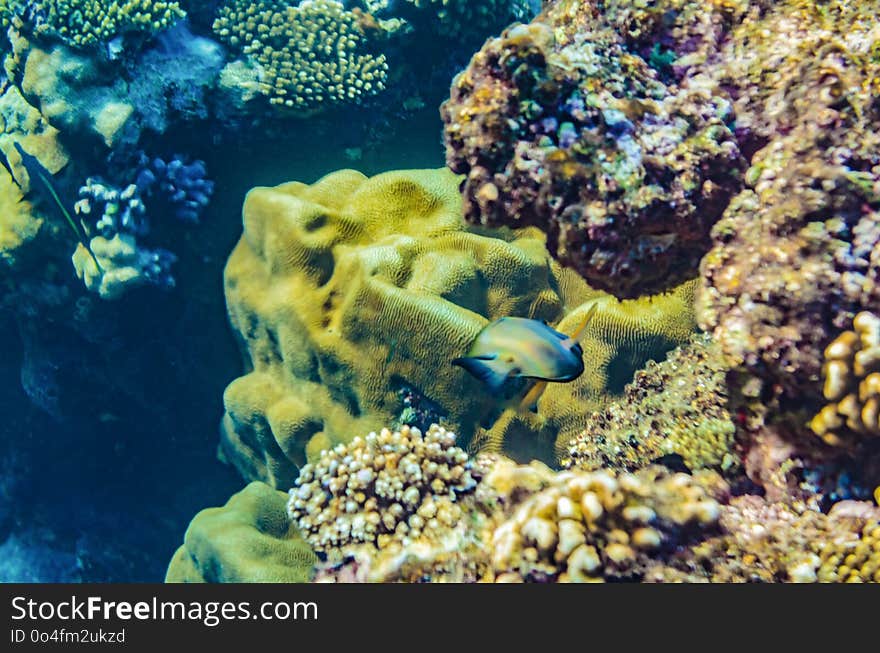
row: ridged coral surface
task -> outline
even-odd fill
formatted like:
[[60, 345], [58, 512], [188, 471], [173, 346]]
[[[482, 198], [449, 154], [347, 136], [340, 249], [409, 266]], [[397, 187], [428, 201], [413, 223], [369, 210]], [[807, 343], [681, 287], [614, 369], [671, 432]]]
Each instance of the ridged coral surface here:
[[[336, 172], [311, 185], [296, 183], [250, 191], [244, 207], [244, 235], [226, 265], [226, 296], [230, 319], [246, 353], [247, 373], [230, 384], [224, 396], [223, 451], [245, 477], [263, 479], [281, 488], [293, 482], [297, 469], [324, 449], [395, 422], [405, 409], [404, 401], [430, 400], [437, 418], [457, 432], [468, 449], [502, 451], [526, 460], [536, 456], [551, 460], [561, 431], [571, 437], [583, 417], [628, 373], [687, 339], [695, 326], [691, 305], [693, 282], [668, 295], [625, 304], [591, 289], [553, 264], [538, 230], [485, 234], [465, 229], [456, 177], [446, 170], [398, 171], [367, 178], [351, 170]], [[572, 384], [553, 384], [539, 401], [537, 414], [518, 410], [493, 395], [477, 380], [450, 362], [466, 353], [477, 334], [490, 321], [509, 314], [545, 320], [573, 333], [592, 303], [598, 303], [597, 313], [582, 341], [589, 370]]]

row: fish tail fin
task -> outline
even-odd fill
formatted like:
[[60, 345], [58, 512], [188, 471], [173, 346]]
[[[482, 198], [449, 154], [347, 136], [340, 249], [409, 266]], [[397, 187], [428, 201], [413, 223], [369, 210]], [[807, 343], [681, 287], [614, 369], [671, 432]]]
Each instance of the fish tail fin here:
[[524, 410], [528, 409], [532, 412], [537, 412], [537, 403], [549, 384], [547, 381], [539, 380], [531, 388], [522, 399], [519, 405], [519, 410]]
[[578, 343], [583, 336], [587, 328], [591, 322], [598, 308], [598, 300], [589, 308], [577, 329], [568, 337], [572, 345]]

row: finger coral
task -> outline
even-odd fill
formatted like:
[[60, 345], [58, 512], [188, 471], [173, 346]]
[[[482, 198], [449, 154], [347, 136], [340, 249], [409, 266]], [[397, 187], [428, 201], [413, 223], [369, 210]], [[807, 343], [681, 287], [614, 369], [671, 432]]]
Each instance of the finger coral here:
[[672, 552], [716, 533], [721, 507], [711, 493], [715, 476], [710, 471], [704, 479], [671, 473], [660, 467], [649, 467], [634, 474], [610, 472], [554, 472], [542, 464], [518, 465], [508, 459], [480, 459], [484, 474], [473, 493], [462, 497], [457, 504], [464, 516], [458, 522], [425, 534], [421, 540], [397, 540], [382, 548], [350, 545], [344, 553], [318, 565], [316, 580], [320, 582], [348, 581], [389, 582], [588, 582], [640, 580], [649, 569], [664, 564]]
[[255, 481], [229, 499], [225, 506], [202, 510], [192, 521], [186, 532], [184, 543], [175, 553], [166, 573], [166, 582], [210, 583], [227, 582], [308, 582], [318, 559], [287, 518], [285, 507], [285, 494]]
[[[686, 542], [690, 533], [710, 529], [718, 522], [721, 506], [687, 474], [670, 474], [662, 468], [652, 467], [634, 473], [613, 474], [606, 471], [588, 472], [560, 472], [550, 477], [548, 487], [519, 504], [508, 518], [493, 530], [491, 536], [491, 561], [496, 582], [527, 581], [581, 582], [595, 580], [639, 579], [649, 565], [652, 557]], [[510, 475], [511, 469], [501, 462], [486, 477], [487, 486], [506, 485], [508, 481], [492, 477]]]
[[458, 496], [473, 492], [480, 475], [466, 452], [455, 446], [457, 436], [434, 423], [423, 436], [419, 430], [405, 426], [395, 432], [385, 429], [324, 452], [316, 463], [305, 465], [289, 495], [288, 514], [315, 551], [344, 553], [349, 545], [367, 543], [383, 549], [394, 540], [404, 544], [431, 536], [435, 530], [453, 528], [464, 516], [456, 501]]
[[703, 333], [669, 354], [663, 362], [649, 362], [645, 369], [637, 372], [634, 379], [625, 389], [624, 396], [589, 417], [582, 432], [570, 441], [562, 466], [591, 471], [605, 467], [616, 469], [639, 469], [662, 457], [674, 454], [680, 456], [686, 466], [693, 470], [708, 468], [730, 471], [738, 467], [734, 444], [735, 423], [727, 409], [728, 400], [725, 379], [728, 368], [719, 348]]
[[864, 311], [854, 317], [852, 331], [844, 331], [824, 351], [823, 379], [823, 396], [829, 403], [810, 422], [811, 429], [827, 443], [833, 445], [843, 445], [849, 440], [880, 435], [880, 319], [875, 314]]
[[251, 58], [259, 67], [260, 77], [258, 88], [271, 104], [300, 113], [314, 112], [333, 104], [358, 104], [365, 98], [381, 91], [385, 85], [387, 66], [384, 55], [370, 52], [356, 14], [345, 9], [343, 4], [334, 0], [305, 0], [297, 5], [277, 0], [264, 0], [255, 3], [248, 0], [231, 0], [222, 6], [214, 25], [214, 31], [222, 40]]

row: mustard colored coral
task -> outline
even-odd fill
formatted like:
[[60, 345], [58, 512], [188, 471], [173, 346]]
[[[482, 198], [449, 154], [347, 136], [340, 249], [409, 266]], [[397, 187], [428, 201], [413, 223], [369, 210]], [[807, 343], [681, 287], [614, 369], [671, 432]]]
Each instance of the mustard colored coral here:
[[669, 292], [633, 300], [619, 300], [607, 294], [592, 290], [569, 269], [559, 270], [558, 279], [563, 297], [574, 305], [555, 328], [565, 333], [574, 333], [587, 311], [595, 304], [598, 309], [580, 339], [584, 354], [585, 370], [582, 376], [572, 383], [550, 385], [539, 400], [537, 413], [507, 408], [492, 426], [478, 433], [469, 451], [503, 452], [521, 462], [527, 462], [530, 458], [549, 459], [545, 452], [551, 450], [556, 461], [568, 457], [570, 440], [582, 431], [589, 415], [620, 394], [633, 375], [649, 361], [659, 359], [669, 350], [688, 341], [696, 328], [693, 304], [697, 280], [686, 282]]
[[[666, 296], [623, 303], [588, 288], [582, 280], [552, 263], [539, 230], [484, 232], [468, 231], [463, 223], [457, 177], [444, 169], [388, 172], [369, 179], [352, 170], [335, 172], [310, 185], [295, 183], [251, 190], [244, 204], [244, 235], [228, 260], [224, 281], [230, 321], [246, 353], [246, 373], [227, 387], [222, 433], [223, 453], [247, 479], [261, 479], [282, 489], [293, 484], [298, 468], [326, 449], [389, 424], [403, 425], [413, 414], [428, 413], [418, 424], [441, 423], [461, 436], [460, 447], [509, 453], [519, 459], [542, 458], [552, 461], [559, 433], [564, 433], [563, 447], [612, 387], [616, 370], [633, 370], [686, 339], [694, 327], [691, 283]], [[488, 322], [508, 314], [544, 320], [573, 333], [592, 304], [600, 307], [582, 340], [588, 372], [570, 384], [551, 384], [534, 414], [509, 408], [451, 360], [466, 353], [477, 334]]]
[[359, 104], [363, 99], [381, 91], [385, 85], [387, 66], [384, 55], [371, 53], [366, 46], [364, 33], [359, 24], [357, 14], [346, 10], [343, 4], [334, 0], [307, 0], [294, 5], [278, 0], [263, 0], [255, 3], [248, 0], [232, 0], [221, 8], [213, 27], [216, 34], [227, 43], [252, 58], [259, 67], [261, 77], [257, 84], [261, 93], [268, 97], [271, 104], [305, 114], [338, 103]]
[[430, 399], [448, 426], [468, 442], [477, 424], [496, 403], [479, 382], [449, 362], [466, 351], [474, 337], [489, 320], [506, 315], [530, 315], [553, 322], [562, 314], [563, 300], [552, 289], [552, 270], [541, 240], [527, 237], [491, 238], [464, 231], [456, 177], [445, 169], [390, 172], [370, 178], [352, 170], [335, 172], [310, 185], [295, 183], [251, 190], [244, 204], [244, 235], [229, 259], [224, 277], [229, 318], [245, 349], [248, 373], [230, 384], [225, 393], [224, 452], [246, 478], [262, 478], [282, 488], [292, 485], [297, 468], [326, 449], [394, 422], [403, 410], [402, 392]]
[[318, 559], [287, 518], [285, 507], [287, 495], [255, 481], [230, 498], [224, 507], [203, 509], [192, 521], [186, 532], [184, 543], [175, 553], [166, 573], [166, 582], [206, 583], [232, 582], [308, 582]]

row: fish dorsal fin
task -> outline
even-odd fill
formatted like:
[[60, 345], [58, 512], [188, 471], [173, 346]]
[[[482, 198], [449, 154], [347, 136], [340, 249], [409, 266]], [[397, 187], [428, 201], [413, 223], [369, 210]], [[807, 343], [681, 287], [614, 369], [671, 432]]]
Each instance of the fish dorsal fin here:
[[598, 302], [595, 302], [587, 311], [580, 324], [573, 334], [568, 337], [566, 341], [569, 346], [572, 346], [579, 343], [596, 312], [598, 307]]

